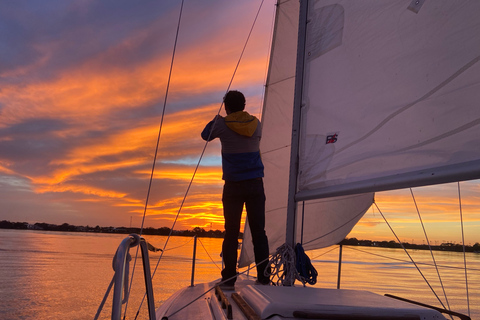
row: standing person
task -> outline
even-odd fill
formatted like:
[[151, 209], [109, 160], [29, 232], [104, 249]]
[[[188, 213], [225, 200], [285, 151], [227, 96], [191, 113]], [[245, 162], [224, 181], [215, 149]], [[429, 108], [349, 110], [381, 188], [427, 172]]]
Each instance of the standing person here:
[[222, 271], [222, 282], [226, 280], [224, 286], [233, 286], [237, 278], [229, 279], [236, 276], [238, 238], [243, 208], [245, 203], [248, 222], [251, 230], [254, 249], [255, 260], [257, 264], [257, 281], [262, 284], [269, 284], [269, 277], [263, 274], [268, 264], [268, 258], [269, 254], [268, 241], [265, 231], [265, 197], [263, 184], [264, 168], [260, 154], [259, 145], [261, 137], [261, 125], [258, 119], [244, 111], [245, 105], [245, 97], [240, 91], [228, 91], [224, 98], [224, 104], [227, 115], [225, 118], [218, 115], [206, 125], [201, 135], [204, 140], [210, 141], [216, 138], [220, 138], [222, 149], [222, 165], [224, 185], [222, 201], [224, 210], [225, 226], [225, 234], [222, 249], [223, 253], [224, 267]]

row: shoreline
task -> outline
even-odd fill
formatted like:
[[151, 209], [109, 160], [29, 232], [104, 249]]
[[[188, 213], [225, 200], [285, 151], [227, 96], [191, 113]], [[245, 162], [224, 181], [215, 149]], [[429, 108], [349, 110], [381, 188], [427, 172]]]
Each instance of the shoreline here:
[[[38, 223], [32, 224], [25, 222], [11, 222], [3, 219], [0, 223], [0, 229], [9, 229], [42, 231], [65, 232], [105, 233], [116, 234], [125, 234], [140, 233], [140, 228], [114, 227], [102, 227], [98, 226], [92, 227], [88, 226], [77, 226], [66, 223], [60, 225], [44, 223]], [[337, 244], [341, 245], [371, 247], [396, 248], [402, 248], [402, 245], [407, 249], [424, 250], [445, 251], [460, 252], [464, 251], [464, 245], [447, 242], [439, 245], [413, 244], [404, 241], [401, 245], [393, 240], [385, 241], [360, 240], [356, 238], [347, 238]], [[174, 236], [182, 236], [191, 237], [196, 236], [210, 238], [223, 238], [225, 231], [217, 230], [206, 230], [197, 226], [191, 230], [175, 230], [171, 231], [169, 227], [153, 228], [148, 228], [144, 228], [142, 234], [149, 235], [158, 235], [167, 236], [171, 234]], [[480, 253], [480, 243], [476, 242], [473, 246], [465, 245], [465, 252]], [[240, 238], [243, 238], [243, 233], [240, 233]]]

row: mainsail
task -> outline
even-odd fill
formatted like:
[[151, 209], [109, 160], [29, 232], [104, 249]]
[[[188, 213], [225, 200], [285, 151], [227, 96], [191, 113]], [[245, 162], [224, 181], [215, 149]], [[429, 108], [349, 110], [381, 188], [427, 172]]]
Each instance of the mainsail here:
[[[480, 1], [416, 1], [408, 2], [395, 0], [375, 1], [318, 1], [308, 1], [300, 118], [297, 189], [296, 200], [305, 200], [305, 222], [301, 224], [303, 203], [299, 202], [297, 221], [297, 242], [302, 228], [305, 250], [332, 245], [343, 239], [372, 203], [374, 196], [370, 192], [480, 178], [480, 105], [480, 18]], [[265, 165], [265, 184], [267, 200], [267, 230], [271, 252], [284, 242], [291, 139], [299, 8], [297, 0], [278, 2], [276, 27], [266, 90], [263, 118], [262, 158]], [[239, 265], [244, 266], [253, 261], [251, 241], [247, 225]]]

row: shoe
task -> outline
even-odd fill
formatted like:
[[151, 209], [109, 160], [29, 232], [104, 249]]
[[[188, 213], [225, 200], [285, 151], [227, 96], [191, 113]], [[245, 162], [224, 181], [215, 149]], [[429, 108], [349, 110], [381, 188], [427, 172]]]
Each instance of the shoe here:
[[221, 284], [217, 286], [223, 291], [233, 291], [235, 290], [235, 286], [233, 285]]
[[215, 285], [217, 286], [224, 291], [233, 291], [235, 288], [235, 281], [228, 281], [224, 282], [224, 280], [223, 280], [219, 282]]

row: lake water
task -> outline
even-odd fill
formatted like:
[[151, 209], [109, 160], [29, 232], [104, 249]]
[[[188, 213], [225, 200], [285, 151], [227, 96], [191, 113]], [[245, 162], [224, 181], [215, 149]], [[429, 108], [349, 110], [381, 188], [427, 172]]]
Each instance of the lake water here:
[[[0, 230], [0, 319], [93, 319], [113, 275], [112, 259], [117, 247], [127, 235], [6, 230]], [[421, 276], [413, 265], [407, 262], [408, 258], [402, 250], [394, 249], [363, 247], [343, 247], [341, 287], [347, 289], [365, 289], [381, 294], [388, 293], [436, 306], [440, 305]], [[180, 288], [190, 285], [193, 238], [172, 237], [159, 265], [154, 280], [156, 308]], [[451, 310], [468, 314], [462, 253], [436, 251], [434, 253], [439, 269]], [[219, 256], [222, 239], [200, 238], [197, 247], [197, 254], [195, 282], [210, 282], [220, 277], [221, 260]], [[337, 282], [339, 249], [335, 247], [307, 252], [319, 272], [317, 287], [336, 288]], [[480, 254], [467, 253], [470, 314], [472, 319], [480, 319]], [[140, 260], [138, 260], [126, 319], [134, 318], [144, 291], [143, 279]], [[445, 305], [445, 300], [435, 268], [421, 263], [419, 267]], [[411, 256], [418, 262], [430, 264], [432, 259], [428, 251], [410, 251]], [[147, 240], [157, 247], [163, 247], [167, 237], [157, 236], [146, 236]], [[110, 298], [101, 315], [100, 319], [108, 319], [111, 306]], [[150, 253], [152, 271], [157, 263], [160, 253]], [[140, 320], [146, 317], [145, 305], [140, 312]], [[136, 254], [133, 248], [131, 254]]]

